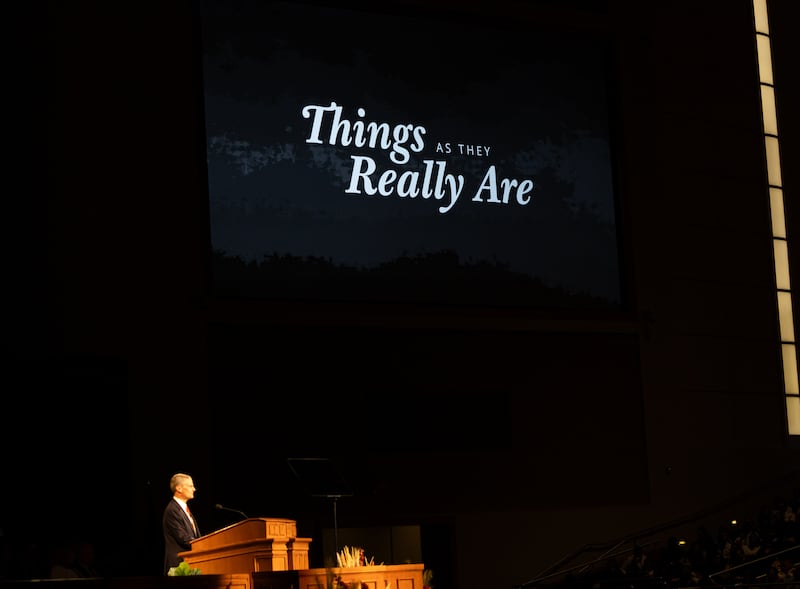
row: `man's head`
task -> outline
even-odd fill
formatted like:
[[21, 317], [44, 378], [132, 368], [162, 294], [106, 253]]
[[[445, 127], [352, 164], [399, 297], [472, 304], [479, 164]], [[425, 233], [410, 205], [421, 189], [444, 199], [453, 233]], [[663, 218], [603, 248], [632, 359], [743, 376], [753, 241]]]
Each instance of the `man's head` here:
[[174, 496], [187, 501], [194, 497], [195, 487], [191, 476], [183, 473], [175, 473], [170, 480], [170, 488]]

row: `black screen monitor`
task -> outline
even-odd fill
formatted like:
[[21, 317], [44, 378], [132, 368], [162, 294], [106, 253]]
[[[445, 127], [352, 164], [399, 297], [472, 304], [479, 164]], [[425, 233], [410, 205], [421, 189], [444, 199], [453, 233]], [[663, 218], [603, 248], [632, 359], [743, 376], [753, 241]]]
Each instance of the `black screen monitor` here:
[[476, 18], [381, 2], [368, 7], [307, 1], [213, 2], [201, 2], [204, 106], [213, 291], [221, 299], [414, 303], [461, 306], [615, 310], [623, 305], [608, 74], [610, 43], [607, 34], [527, 22], [508, 13]]

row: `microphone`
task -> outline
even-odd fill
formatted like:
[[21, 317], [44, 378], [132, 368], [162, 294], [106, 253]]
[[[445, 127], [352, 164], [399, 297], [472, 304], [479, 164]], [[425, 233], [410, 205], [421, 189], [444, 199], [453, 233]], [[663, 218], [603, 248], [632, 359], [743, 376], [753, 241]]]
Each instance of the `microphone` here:
[[243, 512], [242, 511], [226, 507], [218, 503], [215, 506], [216, 509], [219, 510], [227, 511], [239, 514], [240, 515], [245, 519], [248, 519], [248, 516]]

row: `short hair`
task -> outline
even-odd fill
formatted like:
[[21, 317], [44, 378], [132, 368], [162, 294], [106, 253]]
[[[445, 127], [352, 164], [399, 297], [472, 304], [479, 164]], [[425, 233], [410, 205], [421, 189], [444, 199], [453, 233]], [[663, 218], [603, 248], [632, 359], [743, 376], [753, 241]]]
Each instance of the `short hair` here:
[[171, 477], [170, 482], [170, 488], [171, 492], [175, 492], [178, 485], [186, 484], [186, 481], [192, 479], [190, 475], [182, 473], [176, 473]]

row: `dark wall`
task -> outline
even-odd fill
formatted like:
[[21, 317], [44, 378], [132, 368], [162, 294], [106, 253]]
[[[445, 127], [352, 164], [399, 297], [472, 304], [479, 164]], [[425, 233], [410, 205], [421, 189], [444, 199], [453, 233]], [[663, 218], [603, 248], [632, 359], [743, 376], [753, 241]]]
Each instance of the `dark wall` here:
[[[384, 501], [383, 510], [391, 513], [393, 503], [401, 511], [412, 505], [423, 513], [450, 508], [469, 511], [503, 504], [505, 508], [545, 504], [581, 505], [609, 500], [644, 501], [647, 497], [646, 469], [637, 339], [628, 335], [542, 334], [485, 330], [432, 330], [341, 327], [217, 327], [212, 330], [210, 391], [218, 440], [212, 452], [217, 459], [217, 476], [227, 480], [256, 456], [280, 460], [293, 456], [334, 456], [357, 491], [352, 517], [371, 502]], [[612, 478], [614, 485], [587, 497], [577, 484], [586, 477]], [[252, 508], [258, 509], [258, 498], [281, 490], [269, 476], [253, 489]], [[412, 462], [413, 472], [393, 466]], [[584, 462], [580, 472], [564, 467]], [[240, 454], [236, 446], [251, 449]]]

